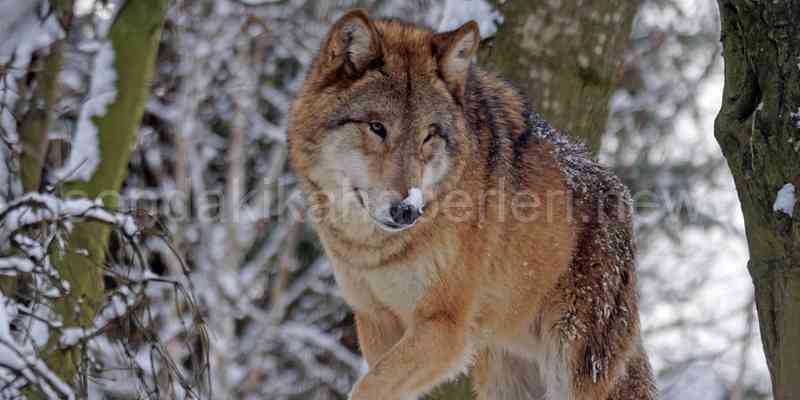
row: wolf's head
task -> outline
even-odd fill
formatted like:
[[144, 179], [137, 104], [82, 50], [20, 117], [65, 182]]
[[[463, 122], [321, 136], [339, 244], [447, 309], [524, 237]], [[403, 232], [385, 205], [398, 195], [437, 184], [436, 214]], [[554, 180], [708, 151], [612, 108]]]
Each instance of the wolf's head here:
[[296, 171], [305, 181], [307, 192], [325, 192], [336, 208], [347, 209], [366, 217], [387, 232], [405, 230], [417, 222], [425, 202], [434, 202], [455, 186], [463, 174], [465, 166], [464, 155], [477, 152], [477, 142], [467, 132], [463, 102], [471, 61], [480, 41], [477, 22], [472, 21], [453, 31], [442, 33], [396, 21], [370, 19], [363, 10], [354, 10], [346, 14], [335, 23], [328, 34], [306, 80], [302, 93], [294, 105], [290, 117], [289, 138], [292, 162]]

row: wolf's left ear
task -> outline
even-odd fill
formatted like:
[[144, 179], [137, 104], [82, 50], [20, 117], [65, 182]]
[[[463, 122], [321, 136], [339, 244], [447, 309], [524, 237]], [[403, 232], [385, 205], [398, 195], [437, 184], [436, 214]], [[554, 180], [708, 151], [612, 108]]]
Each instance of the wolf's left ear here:
[[324, 43], [322, 54], [326, 68], [330, 71], [343, 71], [348, 77], [353, 78], [360, 76], [366, 71], [370, 64], [382, 57], [381, 44], [379, 35], [365, 11], [361, 9], [355, 9], [342, 16], [332, 27]]
[[471, 61], [480, 43], [480, 34], [478, 25], [474, 20], [468, 22], [457, 29], [449, 32], [435, 34], [433, 38], [433, 49], [438, 62], [439, 68], [451, 91], [453, 91], [459, 98], [463, 97]]

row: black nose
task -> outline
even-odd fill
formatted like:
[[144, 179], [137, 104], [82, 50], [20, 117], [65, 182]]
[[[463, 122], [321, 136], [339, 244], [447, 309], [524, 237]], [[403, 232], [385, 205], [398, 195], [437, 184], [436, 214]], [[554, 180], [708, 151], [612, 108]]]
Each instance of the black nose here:
[[413, 224], [420, 215], [419, 211], [414, 206], [400, 202], [395, 204], [391, 206], [390, 210], [390, 215], [394, 223], [401, 225], [409, 225]]

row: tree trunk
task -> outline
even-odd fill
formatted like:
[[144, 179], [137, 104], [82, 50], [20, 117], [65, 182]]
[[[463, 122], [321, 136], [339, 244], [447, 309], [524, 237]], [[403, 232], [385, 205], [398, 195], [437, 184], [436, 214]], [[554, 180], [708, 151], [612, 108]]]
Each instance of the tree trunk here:
[[588, 1], [582, 0], [558, 0], [536, 1], [507, 0], [494, 1], [505, 18], [495, 37], [480, 55], [490, 67], [522, 86], [530, 98], [534, 110], [538, 111], [555, 127], [583, 141], [594, 151], [599, 150], [609, 114], [609, 100], [618, 81], [619, 71], [629, 39], [633, 19], [638, 9], [639, 1], [627, 0]]
[[49, 52], [41, 66], [42, 70], [36, 74], [36, 83], [32, 99], [29, 104], [30, 108], [22, 119], [20, 126], [20, 142], [22, 150], [20, 162], [20, 172], [23, 189], [26, 192], [37, 191], [40, 184], [42, 169], [47, 151], [49, 139], [48, 132], [54, 109], [55, 103], [60, 91], [59, 74], [63, 61], [63, 54], [64, 40], [58, 40], [50, 46]]
[[[38, 68], [34, 69], [34, 76], [30, 85], [33, 89], [32, 97], [27, 103], [28, 109], [21, 119], [19, 128], [21, 149], [20, 166], [21, 181], [24, 192], [38, 191], [41, 179], [42, 170], [47, 152], [49, 140], [48, 134], [56, 104], [61, 88], [59, 76], [63, 63], [63, 52], [66, 39], [59, 39], [51, 44], [46, 55]], [[73, 17], [73, 0], [51, 0], [51, 4], [65, 30], [69, 30]]]
[[734, 178], [744, 217], [750, 255], [748, 266], [754, 285], [761, 333], [776, 400], [800, 399], [800, 281], [800, 207], [791, 208], [784, 206], [783, 211], [773, 209], [779, 192], [783, 188], [787, 192], [800, 187], [800, 27], [800, 1], [719, 0], [725, 63], [725, 79], [722, 107], [716, 120], [715, 134]]
[[[127, 173], [127, 166], [135, 144], [138, 130], [149, 88], [160, 38], [161, 27], [166, 14], [168, 0], [128, 0], [123, 6], [112, 25], [109, 35], [115, 54], [113, 66], [117, 76], [117, 95], [104, 116], [92, 118], [98, 130], [98, 139], [100, 162], [90, 180], [65, 183], [64, 196], [102, 197], [105, 207], [114, 208], [117, 204], [117, 194]], [[54, 263], [63, 278], [69, 282], [71, 289], [70, 295], [55, 304], [55, 310], [61, 318], [65, 327], [76, 326], [91, 327], [98, 306], [103, 302], [104, 289], [102, 268], [110, 229], [107, 225], [93, 222], [84, 222], [75, 225], [67, 240], [68, 246], [61, 257], [56, 250], [53, 255]], [[81, 361], [77, 359], [78, 353], [73, 351], [57, 351], [58, 337], [53, 337], [45, 350], [48, 366], [67, 382], [71, 382]], [[85, 249], [89, 254], [81, 252], [77, 249]]]
[[[583, 141], [595, 152], [599, 150], [608, 118], [608, 103], [618, 80], [618, 73], [629, 39], [633, 19], [638, 9], [639, 1], [615, 0], [589, 2], [581, 0], [552, 0], [546, 1], [506, 0], [493, 2], [503, 15], [504, 20], [495, 37], [486, 40], [479, 56], [481, 63], [521, 86], [530, 98], [533, 109], [541, 113], [556, 127]], [[472, 398], [469, 379], [461, 378], [455, 382], [441, 387], [430, 397], [434, 400], [462, 400]]]

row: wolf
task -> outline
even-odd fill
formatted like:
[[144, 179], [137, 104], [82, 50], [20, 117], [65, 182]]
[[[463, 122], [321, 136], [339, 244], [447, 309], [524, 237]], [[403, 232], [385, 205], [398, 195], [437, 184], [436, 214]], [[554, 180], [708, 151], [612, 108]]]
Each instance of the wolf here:
[[413, 400], [462, 373], [470, 372], [477, 399], [644, 400], [656, 398], [653, 377], [640, 335], [630, 194], [620, 180], [594, 160], [584, 146], [570, 141], [531, 109], [525, 97], [509, 83], [473, 63], [481, 36], [474, 20], [443, 34], [398, 20], [373, 19], [363, 10], [352, 10], [339, 19], [326, 36], [290, 112], [288, 134], [290, 161], [300, 181], [309, 215], [332, 264], [337, 283], [354, 313], [359, 343], [369, 369], [349, 393], [352, 400]]

